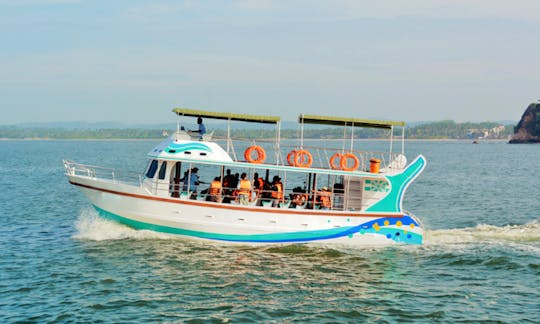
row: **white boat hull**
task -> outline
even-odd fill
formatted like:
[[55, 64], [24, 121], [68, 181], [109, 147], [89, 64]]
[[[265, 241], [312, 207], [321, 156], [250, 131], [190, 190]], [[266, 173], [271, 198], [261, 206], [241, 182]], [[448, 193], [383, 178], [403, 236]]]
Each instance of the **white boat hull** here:
[[97, 178], [69, 174], [69, 181], [81, 189], [102, 216], [138, 229], [144, 229], [173, 234], [204, 240], [212, 240], [232, 243], [255, 244], [290, 243], [312, 242], [370, 246], [375, 245], [389, 245], [399, 243], [422, 244], [423, 230], [420, 223], [414, 216], [403, 213], [336, 211], [267, 207], [244, 206], [156, 196], [146, 191], [144, 187], [118, 183]]

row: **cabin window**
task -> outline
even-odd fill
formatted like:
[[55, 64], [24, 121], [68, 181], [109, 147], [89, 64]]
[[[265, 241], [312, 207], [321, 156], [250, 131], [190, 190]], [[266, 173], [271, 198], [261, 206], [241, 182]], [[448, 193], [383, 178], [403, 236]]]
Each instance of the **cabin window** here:
[[149, 178], [153, 178], [157, 170], [158, 165], [158, 161], [153, 159], [148, 170], [146, 174], [146, 177]]
[[159, 172], [159, 179], [161, 180], [165, 179], [166, 171], [167, 162], [163, 161], [165, 162], [162, 162]]

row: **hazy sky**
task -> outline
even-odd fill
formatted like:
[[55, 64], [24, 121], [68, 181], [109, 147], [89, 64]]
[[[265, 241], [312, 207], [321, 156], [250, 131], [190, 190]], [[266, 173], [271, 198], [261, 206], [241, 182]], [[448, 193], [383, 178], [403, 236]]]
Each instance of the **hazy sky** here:
[[540, 98], [540, 0], [332, 0], [149, 1], [118, 0], [0, 0], [0, 124], [42, 121], [123, 121], [129, 123], [154, 123], [175, 121], [170, 109], [180, 106], [215, 111], [277, 115], [292, 121], [301, 113], [412, 121], [452, 119], [457, 121], [518, 120], [528, 104]]

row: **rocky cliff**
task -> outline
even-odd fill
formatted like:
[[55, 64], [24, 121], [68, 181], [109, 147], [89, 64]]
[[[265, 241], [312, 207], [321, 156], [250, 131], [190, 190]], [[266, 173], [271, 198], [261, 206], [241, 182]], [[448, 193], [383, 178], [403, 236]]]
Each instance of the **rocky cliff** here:
[[532, 103], [527, 108], [518, 124], [514, 129], [514, 133], [509, 143], [540, 143], [540, 103]]

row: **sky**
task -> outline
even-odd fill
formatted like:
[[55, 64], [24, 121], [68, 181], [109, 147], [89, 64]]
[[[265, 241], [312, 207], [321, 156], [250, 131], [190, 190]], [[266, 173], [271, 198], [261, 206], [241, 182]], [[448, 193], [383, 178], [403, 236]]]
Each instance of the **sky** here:
[[64, 0], [0, 0], [0, 124], [69, 121], [143, 123], [159, 123], [175, 121], [172, 108], [183, 107], [213, 111], [281, 116], [285, 120], [295, 120], [300, 113], [348, 117], [414, 121], [452, 120], [459, 121], [484, 121], [519, 120], [527, 105], [540, 99], [540, 0], [331, 0], [258, 0], [214, 1]]

